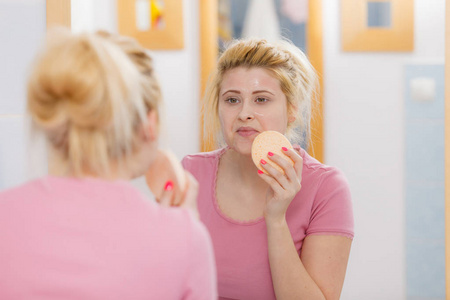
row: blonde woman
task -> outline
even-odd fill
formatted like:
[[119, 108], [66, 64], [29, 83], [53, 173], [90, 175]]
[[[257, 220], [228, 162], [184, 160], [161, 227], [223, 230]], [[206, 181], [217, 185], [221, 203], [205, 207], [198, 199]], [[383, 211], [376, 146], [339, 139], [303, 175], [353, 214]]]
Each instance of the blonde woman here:
[[[294, 143], [303, 144], [308, 142], [310, 134], [311, 102], [317, 81], [315, 71], [301, 51], [287, 41], [273, 44], [257, 39], [237, 40], [223, 52], [207, 89], [204, 106], [204, 121], [205, 137], [216, 142], [222, 146], [219, 150], [187, 156], [183, 161], [184, 166], [195, 176], [199, 183], [198, 207], [201, 219], [209, 230], [214, 245], [218, 276], [219, 299], [339, 299], [345, 276], [353, 235], [353, 219], [351, 197], [346, 179], [339, 170], [321, 163], [313, 158], [303, 149], [297, 146], [295, 151], [283, 148], [283, 156], [294, 160], [294, 167], [281, 157], [269, 152], [256, 168], [251, 157], [251, 148], [253, 140], [261, 131], [274, 130], [287, 135]], [[270, 159], [284, 169], [285, 175], [267, 164]], [[261, 171], [266, 170], [269, 176]]]
[[[161, 92], [154, 73], [152, 60], [141, 46], [132, 39], [104, 34], [75, 34], [60, 32], [50, 36], [33, 66], [28, 85], [28, 109], [36, 129], [44, 132], [49, 145], [50, 175], [0, 193], [0, 299], [216, 299], [215, 269], [211, 242], [203, 225], [185, 208], [168, 208], [149, 201], [127, 181], [145, 173], [155, 157], [159, 133], [159, 117], [158, 110], [161, 105]], [[196, 200], [198, 184], [188, 173], [188, 187], [184, 201], [189, 203]]]

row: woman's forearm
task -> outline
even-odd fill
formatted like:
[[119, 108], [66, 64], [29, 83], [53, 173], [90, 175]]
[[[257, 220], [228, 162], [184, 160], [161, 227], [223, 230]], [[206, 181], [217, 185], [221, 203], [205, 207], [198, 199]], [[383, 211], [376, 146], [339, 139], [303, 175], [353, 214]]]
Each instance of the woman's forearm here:
[[308, 273], [303, 264], [297, 252], [290, 232], [287, 224], [285, 220], [281, 222], [267, 222], [268, 246], [268, 253], [272, 279], [277, 300], [292, 299], [305, 299], [309, 300], [320, 299], [325, 299], [321, 290]]

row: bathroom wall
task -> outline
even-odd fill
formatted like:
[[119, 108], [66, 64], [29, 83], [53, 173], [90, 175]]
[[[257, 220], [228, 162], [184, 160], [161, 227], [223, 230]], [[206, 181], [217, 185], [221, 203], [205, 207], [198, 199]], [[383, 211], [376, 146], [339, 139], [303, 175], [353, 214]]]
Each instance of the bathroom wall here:
[[[323, 0], [325, 99], [324, 115], [325, 125], [325, 163], [341, 168], [347, 176], [351, 187], [354, 206], [356, 234], [353, 244], [342, 299], [381, 299], [385, 300], [410, 299], [423, 299], [414, 290], [417, 283], [412, 274], [419, 270], [411, 264], [411, 258], [418, 250], [421, 256], [423, 251], [410, 244], [411, 240], [407, 233], [412, 234], [414, 226], [421, 226], [411, 221], [411, 213], [407, 199], [407, 184], [410, 174], [407, 166], [409, 162], [406, 158], [410, 145], [406, 144], [408, 132], [412, 129], [406, 129], [406, 99], [409, 87], [405, 83], [408, 72], [407, 65], [416, 64], [442, 64], [444, 60], [444, 29], [445, 17], [444, 0], [415, 0], [415, 40], [414, 51], [402, 53], [374, 52], [359, 53], [341, 51], [340, 6], [339, 1]], [[441, 281], [441, 272], [429, 272], [430, 276], [426, 282]], [[439, 145], [429, 144], [431, 138], [422, 141], [424, 147], [432, 152]], [[425, 228], [434, 228], [439, 231], [437, 221], [431, 224], [423, 223]], [[438, 210], [442, 203], [430, 202], [434, 210]], [[434, 293], [434, 298], [442, 295], [442, 287], [439, 293]], [[439, 250], [433, 249], [430, 259]], [[421, 235], [421, 244], [427, 236]], [[433, 264], [440, 262], [440, 257]], [[438, 213], [436, 217], [441, 220]]]
[[45, 0], [0, 0], [0, 7], [0, 118], [0, 190], [21, 183], [25, 180], [45, 172], [46, 166], [44, 161], [45, 157], [42, 147], [36, 147], [36, 143], [30, 143], [28, 125], [25, 115], [26, 92], [25, 87], [29, 66], [40, 43], [45, 34], [46, 26], [46, 19]]

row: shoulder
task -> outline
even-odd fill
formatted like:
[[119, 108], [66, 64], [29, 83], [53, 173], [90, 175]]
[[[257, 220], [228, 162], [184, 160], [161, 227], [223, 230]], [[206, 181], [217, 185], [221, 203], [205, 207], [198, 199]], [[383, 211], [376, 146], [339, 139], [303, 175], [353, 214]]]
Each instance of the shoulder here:
[[223, 148], [208, 152], [201, 152], [193, 154], [187, 155], [183, 158], [182, 162], [187, 162], [191, 161], [198, 162], [211, 160], [215, 160], [216, 159], [222, 154], [225, 149]]
[[220, 156], [225, 150], [225, 148], [221, 148], [213, 151], [207, 152], [202, 152], [185, 156], [182, 160], [182, 164], [184, 168], [191, 172], [197, 169], [202, 168], [213, 168], [215, 167]]
[[319, 186], [325, 183], [330, 183], [332, 182], [340, 184], [348, 185], [347, 179], [342, 171], [336, 167], [327, 165], [320, 162], [316, 159], [308, 154], [307, 152], [300, 148], [300, 154], [303, 159], [303, 173], [304, 179], [309, 179], [316, 182]]
[[342, 171], [336, 167], [321, 163], [306, 153], [301, 153], [304, 160], [304, 164], [302, 180], [302, 187], [303, 195], [309, 195], [310, 202], [309, 212], [311, 213], [309, 218], [310, 222], [307, 230], [307, 234], [315, 234], [322, 233], [343, 235], [352, 238], [354, 234], [353, 207], [351, 193], [347, 179]]
[[34, 196], [39, 193], [39, 191], [41, 188], [41, 180], [34, 180], [27, 182], [17, 186], [9, 188], [0, 192], [0, 205], [4, 205], [12, 201], [17, 201], [17, 199], [24, 199], [28, 198], [32, 195]]

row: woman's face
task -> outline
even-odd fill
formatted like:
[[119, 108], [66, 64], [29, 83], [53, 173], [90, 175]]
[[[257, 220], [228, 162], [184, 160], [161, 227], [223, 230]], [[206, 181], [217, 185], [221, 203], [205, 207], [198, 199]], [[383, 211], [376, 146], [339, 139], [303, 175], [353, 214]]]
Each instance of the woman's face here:
[[218, 107], [223, 136], [228, 146], [242, 154], [251, 155], [251, 146], [254, 139], [260, 132], [272, 130], [285, 134], [288, 122], [287, 105], [287, 101], [286, 97], [282, 91], [278, 79], [274, 78], [269, 71], [262, 68], [252, 68], [238, 67], [225, 72], [219, 93], [219, 103]]

